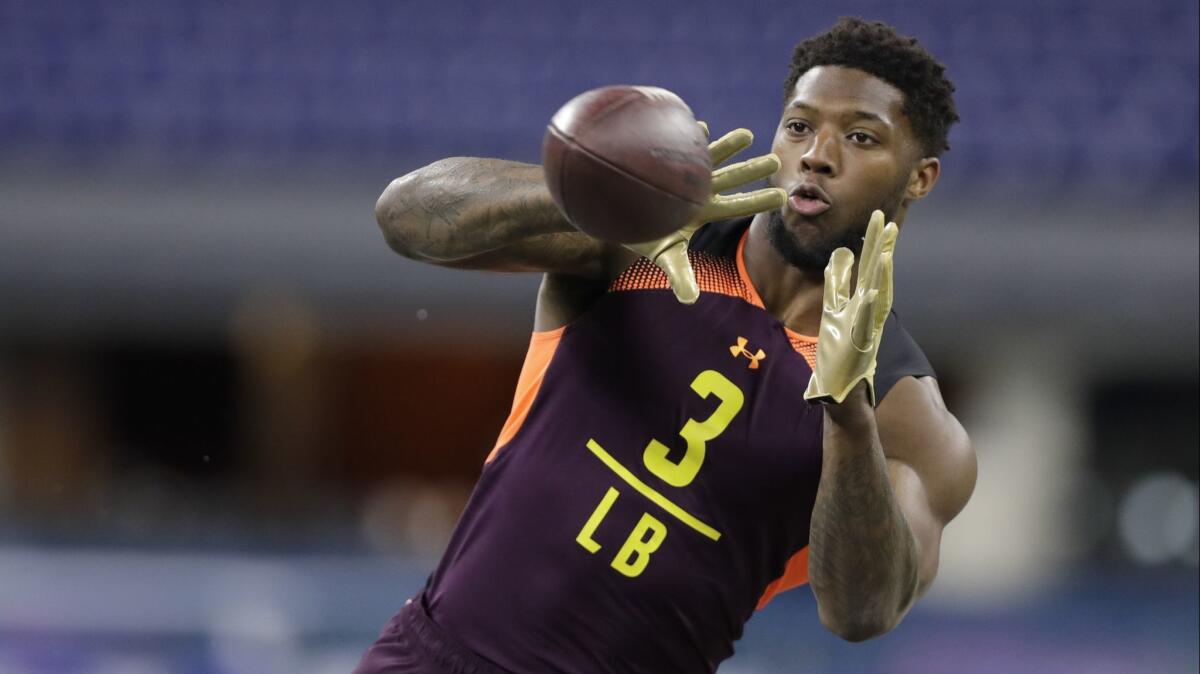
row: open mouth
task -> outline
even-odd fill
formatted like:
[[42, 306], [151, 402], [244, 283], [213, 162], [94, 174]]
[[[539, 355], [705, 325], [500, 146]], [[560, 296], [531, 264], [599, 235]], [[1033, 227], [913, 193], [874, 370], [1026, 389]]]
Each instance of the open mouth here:
[[810, 216], [818, 215], [828, 210], [831, 206], [829, 197], [821, 188], [813, 184], [804, 184], [793, 190], [788, 201], [790, 208], [801, 215]]

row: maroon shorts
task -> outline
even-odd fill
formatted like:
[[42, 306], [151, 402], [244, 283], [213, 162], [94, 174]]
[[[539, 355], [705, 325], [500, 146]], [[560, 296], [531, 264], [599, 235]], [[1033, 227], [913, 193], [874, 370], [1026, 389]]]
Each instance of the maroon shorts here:
[[453, 640], [431, 619], [424, 608], [422, 595], [412, 599], [388, 622], [379, 638], [366, 652], [353, 674], [507, 674], [506, 672]]

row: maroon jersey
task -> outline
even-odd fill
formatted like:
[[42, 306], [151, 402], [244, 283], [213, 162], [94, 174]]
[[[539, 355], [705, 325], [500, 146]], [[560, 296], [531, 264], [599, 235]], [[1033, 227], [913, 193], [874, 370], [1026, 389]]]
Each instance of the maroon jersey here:
[[[689, 255], [702, 293], [693, 306], [676, 301], [663, 274], [644, 258], [626, 270], [588, 312], [564, 328], [533, 335], [512, 411], [423, 598], [425, 611], [449, 636], [499, 667], [516, 672], [711, 672], [730, 655], [746, 620], [776, 592], [806, 582], [809, 523], [820, 475], [823, 411], [804, 402], [816, 341], [789, 331], [765, 309], [745, 270], [742, 254], [749, 219], [706, 226], [693, 239]], [[879, 400], [900, 376], [932, 374], [927, 362], [893, 317], [885, 328], [877, 378]]]

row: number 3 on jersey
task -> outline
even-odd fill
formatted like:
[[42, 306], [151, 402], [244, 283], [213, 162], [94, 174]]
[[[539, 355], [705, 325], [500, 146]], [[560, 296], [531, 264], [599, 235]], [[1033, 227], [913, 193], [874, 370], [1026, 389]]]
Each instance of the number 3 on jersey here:
[[718, 437], [728, 426], [744, 404], [744, 396], [741, 390], [722, 374], [714, 370], [707, 370], [700, 373], [691, 383], [691, 388], [702, 398], [706, 399], [711, 395], [715, 395], [721, 403], [705, 421], [698, 421], [690, 418], [678, 433], [687, 443], [686, 452], [679, 462], [673, 462], [667, 458], [670, 448], [653, 438], [644, 451], [643, 460], [646, 467], [655, 475], [672, 486], [681, 487], [691, 483], [697, 475], [706, 455], [706, 443]]
[[[704, 422], [689, 418], [678, 434], [686, 441], [686, 451], [678, 462], [668, 459], [670, 448], [653, 438], [643, 453], [644, 464], [650, 472], [672, 486], [682, 487], [691, 483], [699, 472], [706, 455], [706, 443], [718, 437], [728, 426], [744, 405], [744, 393], [727, 378], [715, 370], [707, 370], [698, 374], [691, 384], [692, 390], [704, 399], [715, 396], [720, 403]], [[666, 525], [648, 513], [644, 513], [641, 519], [611, 562], [611, 566], [625, 576], [635, 577], [643, 572], [652, 553], [660, 546], [666, 535]], [[576, 541], [592, 554], [602, 547], [592, 537], [620, 493], [611, 486], [577, 535]], [[720, 535], [713, 530], [709, 536], [715, 540]], [[663, 498], [655, 493], [655, 498]]]

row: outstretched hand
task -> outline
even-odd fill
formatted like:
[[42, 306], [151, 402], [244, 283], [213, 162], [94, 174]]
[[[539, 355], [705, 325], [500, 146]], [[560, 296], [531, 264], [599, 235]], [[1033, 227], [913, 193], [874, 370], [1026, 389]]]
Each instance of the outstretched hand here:
[[[786, 192], [779, 188], [767, 188], [728, 195], [720, 193], [770, 176], [780, 169], [780, 160], [772, 153], [719, 168], [715, 168], [752, 144], [754, 134], [743, 128], [729, 132], [708, 146], [713, 167], [711, 195], [697, 218], [674, 233], [657, 240], [634, 244], [625, 244], [627, 248], [651, 260], [664, 272], [677, 299], [684, 304], [694, 304], [700, 293], [687, 255], [688, 245], [693, 234], [707, 222], [750, 215], [773, 209], [782, 208], [787, 198]], [[704, 122], [699, 122], [707, 138], [710, 131]]]
[[884, 212], [877, 210], [871, 216], [862, 250], [856, 288], [851, 289], [855, 255], [845, 247], [835, 249], [825, 270], [823, 311], [818, 340], [816, 366], [804, 395], [806, 400], [823, 403], [841, 403], [860, 380], [865, 380], [871, 404], [875, 402], [873, 377], [875, 373], [877, 353], [884, 325], [892, 305], [892, 258], [899, 227], [894, 223], [884, 224]]

